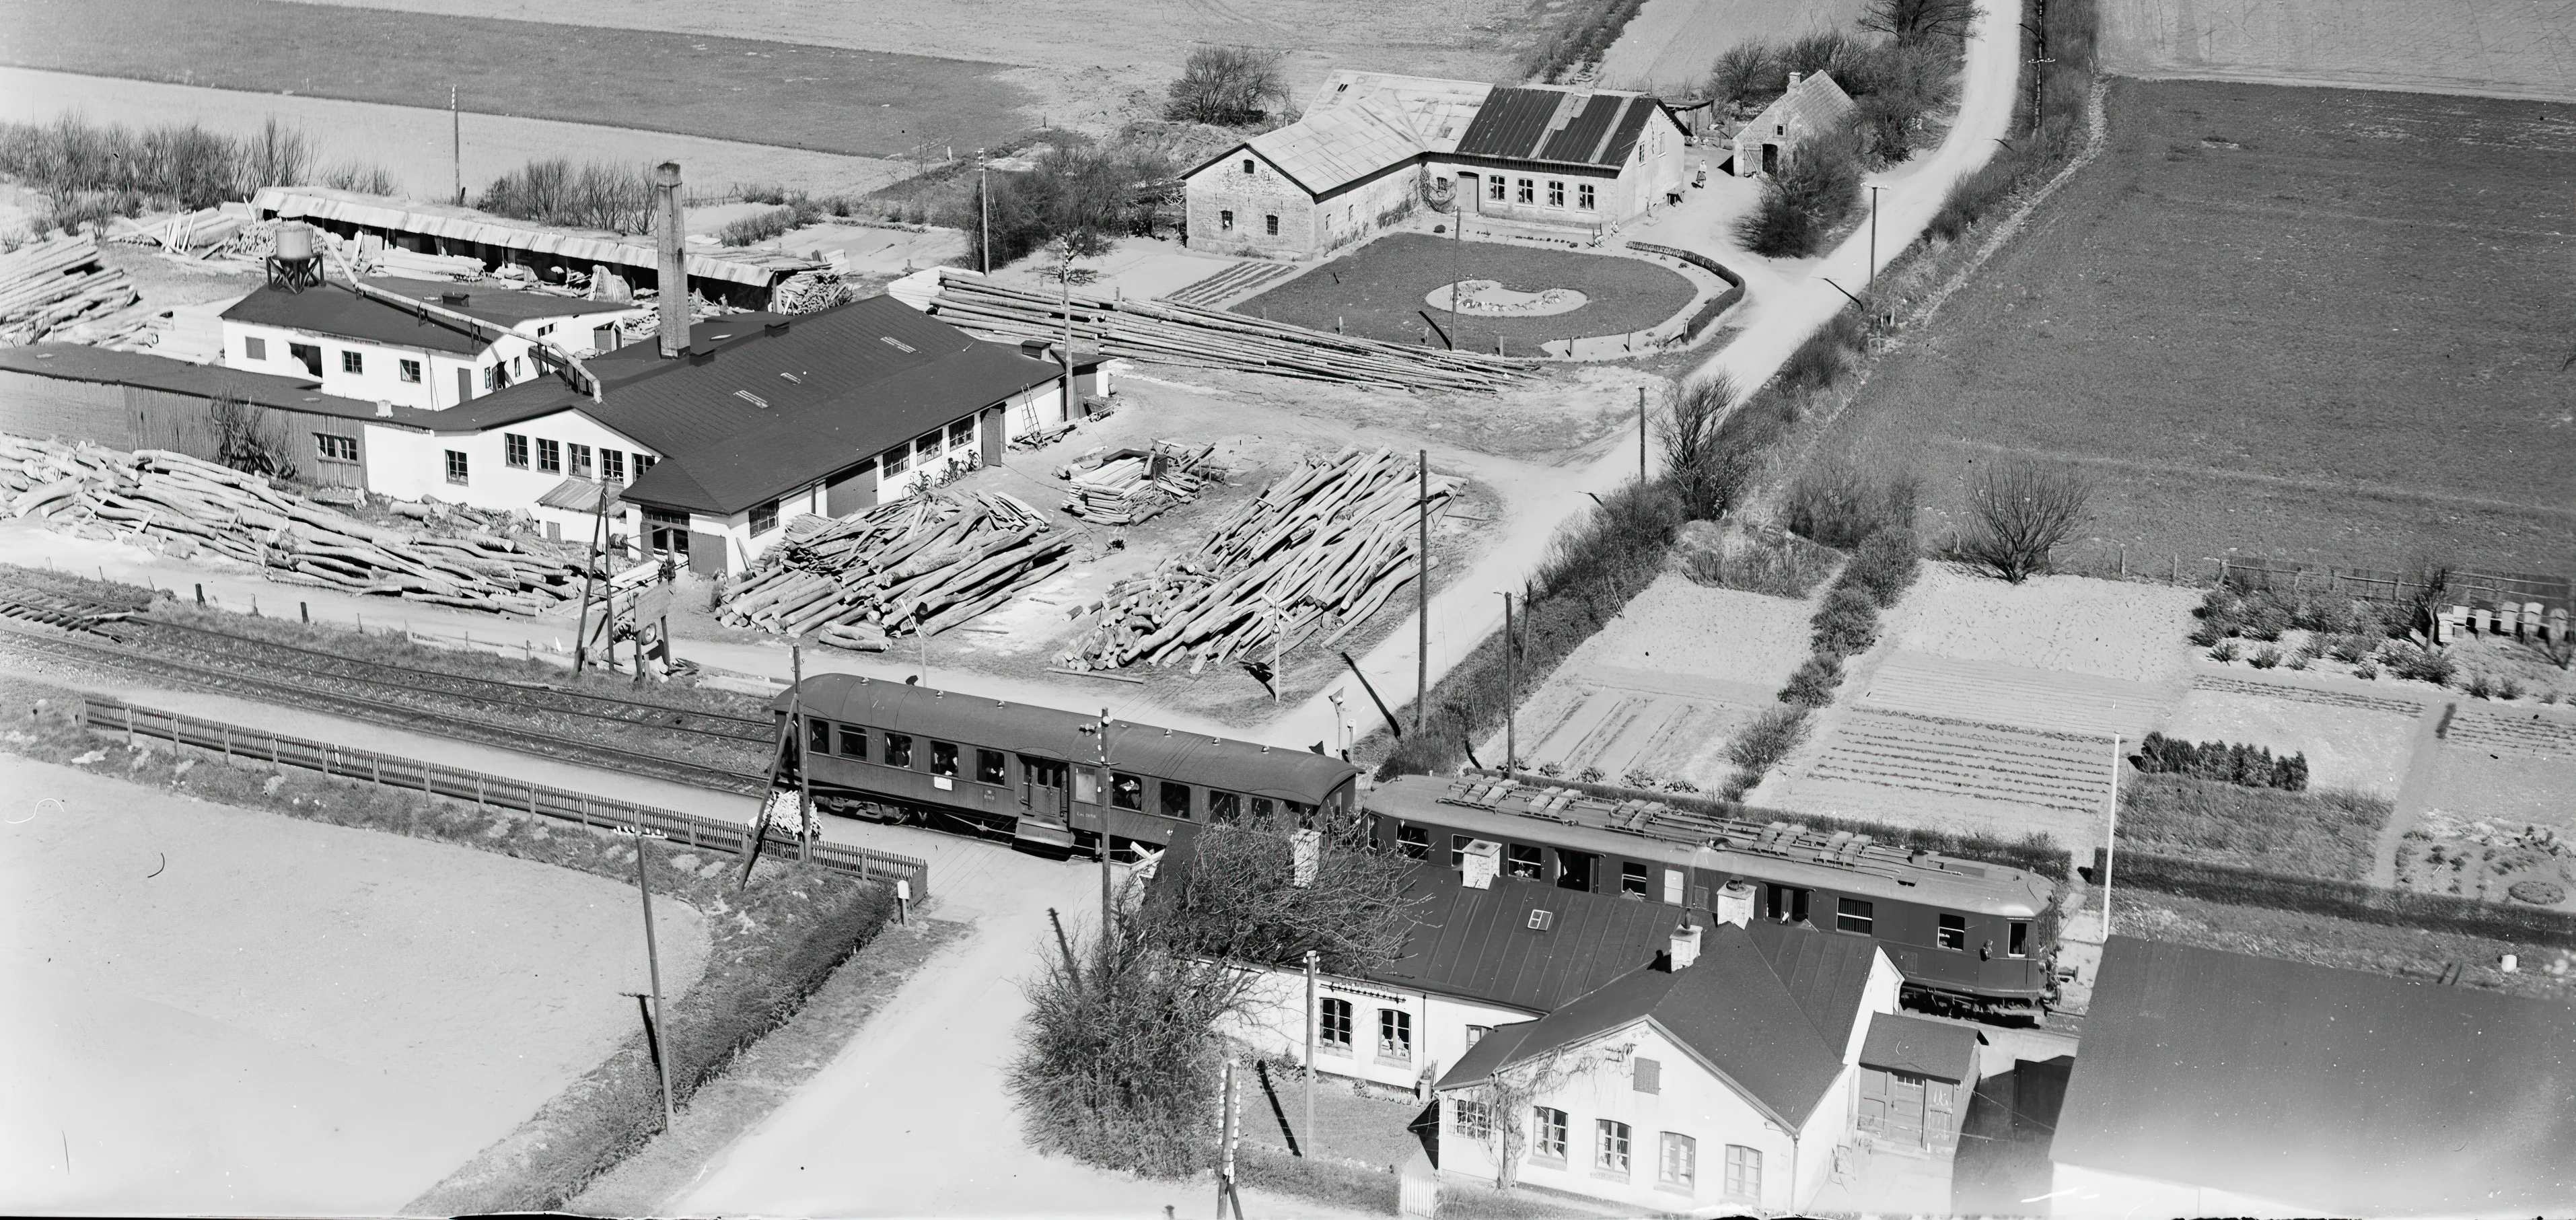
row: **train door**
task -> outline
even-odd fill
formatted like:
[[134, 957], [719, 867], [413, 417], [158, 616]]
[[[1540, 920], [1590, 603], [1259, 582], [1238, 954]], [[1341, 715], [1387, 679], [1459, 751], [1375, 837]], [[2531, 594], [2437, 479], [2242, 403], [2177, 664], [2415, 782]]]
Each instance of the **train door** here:
[[1796, 923], [1808, 921], [1811, 890], [1768, 883], [1765, 887], [1764, 917], [1777, 922]]
[[1558, 875], [1556, 883], [1558, 887], [1589, 892], [1593, 889], [1593, 878], [1599, 858], [1593, 854], [1558, 849]]
[[1070, 824], [1070, 811], [1067, 789], [1070, 767], [1063, 761], [1020, 755], [1023, 780], [1022, 804], [1027, 808], [1027, 816], [1055, 823]]

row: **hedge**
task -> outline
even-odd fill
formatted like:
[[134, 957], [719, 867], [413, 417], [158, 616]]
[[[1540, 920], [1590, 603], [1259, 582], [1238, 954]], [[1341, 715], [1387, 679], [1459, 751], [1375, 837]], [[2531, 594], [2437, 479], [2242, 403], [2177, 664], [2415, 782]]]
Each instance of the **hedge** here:
[[2253, 869], [2181, 859], [2123, 847], [2112, 863], [2111, 884], [2220, 903], [2283, 910], [2376, 924], [2480, 936], [2576, 949], [2576, 913], [2379, 887], [2363, 883], [2284, 875]]

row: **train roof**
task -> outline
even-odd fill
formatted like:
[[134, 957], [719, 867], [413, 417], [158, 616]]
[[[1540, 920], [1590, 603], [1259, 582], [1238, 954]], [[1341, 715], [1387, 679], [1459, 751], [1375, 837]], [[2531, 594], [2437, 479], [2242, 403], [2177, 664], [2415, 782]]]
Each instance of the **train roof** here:
[[1847, 832], [1825, 833], [1784, 821], [1764, 823], [1730, 819], [1647, 800], [1616, 801], [1563, 788], [1504, 780], [1403, 776], [1380, 785], [1365, 797], [1367, 811], [1508, 838], [1540, 839], [1554, 845], [1681, 863], [1783, 883], [1805, 884], [1836, 891], [2016, 917], [2034, 917], [2048, 905], [2055, 883], [2027, 870], [1912, 851]]
[[[807, 677], [801, 690], [806, 713], [842, 722], [1077, 763], [1097, 763], [1100, 739], [1082, 729], [1096, 723], [1094, 717], [1054, 708], [982, 697], [844, 673]], [[1359, 772], [1352, 764], [1329, 756], [1112, 719], [1109, 749], [1112, 769], [1246, 794], [1316, 804]], [[783, 692], [772, 701], [772, 710], [784, 714], [795, 692]]]

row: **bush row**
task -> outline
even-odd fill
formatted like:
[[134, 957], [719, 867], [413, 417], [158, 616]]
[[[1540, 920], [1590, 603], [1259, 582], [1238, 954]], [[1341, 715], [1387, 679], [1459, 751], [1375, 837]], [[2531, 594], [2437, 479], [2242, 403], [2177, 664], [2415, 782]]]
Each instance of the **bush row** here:
[[[2033, 122], [2032, 93], [2026, 81], [2019, 90], [2012, 135], [1983, 167], [1953, 185], [1929, 229], [1940, 240], [1954, 240], [2017, 194], [2043, 184], [2082, 149], [2087, 140], [2085, 110], [2095, 74], [2098, 21], [2097, 0], [2050, 0], [2038, 16], [2047, 34], [2048, 63], [2039, 65], [2037, 123]], [[2038, 59], [2036, 41], [2027, 33], [2031, 6], [2025, 1], [2024, 63]]]
[[2288, 875], [2270, 871], [2123, 849], [2114, 860], [2111, 883], [2220, 903], [2299, 912], [2383, 925], [2414, 928], [2576, 949], [2576, 914], [2543, 908], [2494, 904], [2465, 898], [2383, 888], [2360, 882]]
[[2303, 753], [2276, 758], [2268, 748], [2220, 742], [2196, 743], [2149, 732], [2131, 760], [2143, 773], [2174, 774], [2256, 788], [2271, 788], [2294, 792], [2307, 789], [2310, 769]]
[[210, 131], [195, 123], [134, 129], [118, 124], [101, 126], [67, 114], [48, 124], [0, 123], [0, 171], [45, 197], [46, 205], [32, 220], [39, 233], [104, 222], [109, 216], [135, 216], [148, 209], [200, 209], [247, 198], [263, 186], [322, 185], [377, 194], [392, 193], [396, 183], [382, 167], [356, 163], [326, 167], [317, 162], [310, 142], [301, 131], [269, 119], [259, 135], [238, 138]]

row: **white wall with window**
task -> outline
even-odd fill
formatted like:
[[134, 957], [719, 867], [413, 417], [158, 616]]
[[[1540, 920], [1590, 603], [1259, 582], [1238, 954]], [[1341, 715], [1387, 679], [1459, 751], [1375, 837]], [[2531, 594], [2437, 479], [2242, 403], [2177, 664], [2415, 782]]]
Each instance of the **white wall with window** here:
[[[588, 538], [592, 520], [582, 514], [538, 504], [539, 498], [571, 476], [631, 483], [656, 455], [642, 445], [575, 409], [480, 432], [442, 433], [379, 421], [366, 421], [364, 450], [369, 488], [379, 494], [414, 500], [426, 497], [483, 508], [528, 512], [564, 537]], [[611, 530], [631, 535], [634, 523], [615, 519]]]
[[[1413, 1089], [1457, 1061], [1474, 1041], [1495, 1026], [1535, 1019], [1535, 1013], [1363, 981], [1326, 978], [1318, 982], [1318, 1029], [1338, 1036], [1318, 1041], [1317, 1070], [1325, 1074], [1359, 1079], [1394, 1088]], [[1305, 985], [1303, 972], [1269, 971], [1254, 983], [1244, 1019], [1227, 1033], [1269, 1054], [1303, 1062]]]
[[405, 346], [223, 318], [223, 366], [274, 375], [315, 378], [325, 393], [367, 401], [385, 401], [425, 410], [441, 410], [544, 374], [531, 353], [539, 333], [579, 357], [595, 352], [599, 327], [642, 310], [614, 309], [596, 313], [527, 321], [467, 354]]

